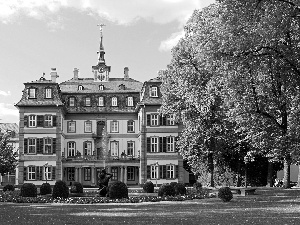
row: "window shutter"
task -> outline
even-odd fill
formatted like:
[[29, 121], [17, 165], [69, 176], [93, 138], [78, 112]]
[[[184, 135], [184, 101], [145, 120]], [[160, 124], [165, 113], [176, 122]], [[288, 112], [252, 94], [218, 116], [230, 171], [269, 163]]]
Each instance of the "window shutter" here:
[[24, 145], [23, 150], [24, 154], [27, 154], [28, 152], [28, 140], [26, 137], [24, 140]]
[[43, 138], [37, 138], [37, 146], [36, 153], [39, 154], [43, 154]]
[[163, 174], [162, 172], [163, 176], [163, 179], [166, 179], [167, 178], [167, 174], [166, 165], [163, 165]]
[[147, 126], [150, 126], [151, 124], [151, 115], [147, 115]]
[[166, 142], [167, 138], [165, 137], [163, 137], [163, 149], [162, 147], [163, 152], [166, 152], [167, 150], [167, 140]]
[[35, 170], [36, 168], [36, 180], [43, 180], [42, 173], [42, 167], [38, 166], [36, 166]]
[[175, 164], [175, 178], [178, 178], [179, 173], [178, 169], [179, 169], [177, 164], [176, 166]]
[[52, 153], [56, 153], [56, 138], [52, 138]]
[[87, 155], [86, 142], [83, 142], [83, 153], [85, 157]]
[[147, 179], [151, 179], [151, 166], [148, 165], [147, 168]]
[[27, 179], [27, 167], [24, 167], [23, 176], [24, 181], [28, 180]]
[[161, 164], [159, 167], [159, 178], [162, 179], [164, 178], [163, 172], [164, 174], [163, 170], [163, 166]]
[[44, 127], [44, 116], [42, 115], [37, 115], [37, 127]]
[[52, 116], [53, 123], [53, 127], [56, 127], [57, 125], [57, 116], [55, 115]]
[[151, 152], [151, 138], [149, 137], [147, 137], [147, 152]]
[[28, 125], [28, 116], [24, 116], [24, 127], [27, 127]]
[[179, 136], [176, 136], [175, 138], [174, 149], [175, 147], [175, 152], [178, 152], [179, 150], [179, 146], [178, 148], [177, 141], [179, 140]]
[[163, 152], [163, 137], [159, 137], [159, 152]]
[[56, 167], [54, 166], [52, 166], [52, 171], [51, 176], [52, 180], [55, 180], [56, 178], [56, 173], [55, 175], [56, 169]]

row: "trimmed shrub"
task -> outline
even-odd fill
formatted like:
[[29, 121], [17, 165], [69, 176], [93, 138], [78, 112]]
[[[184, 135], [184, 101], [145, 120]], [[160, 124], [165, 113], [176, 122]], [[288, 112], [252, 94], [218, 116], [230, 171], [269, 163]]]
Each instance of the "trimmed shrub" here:
[[164, 184], [161, 186], [160, 187], [158, 191], [158, 196], [162, 196], [160, 197], [167, 196], [175, 196], [175, 188], [169, 184]]
[[54, 184], [52, 196], [54, 198], [59, 198], [57, 197], [64, 198], [68, 198], [69, 194], [69, 189], [65, 182], [61, 180], [57, 180], [59, 181], [56, 181], [55, 186]]
[[229, 202], [233, 197], [233, 195], [229, 187], [223, 187], [219, 189], [218, 194], [218, 198], [219, 198], [224, 202]]
[[70, 192], [73, 193], [83, 193], [83, 188], [82, 184], [78, 182], [74, 182], [74, 183], [71, 187]]
[[109, 197], [113, 199], [117, 199], [128, 198], [128, 189], [125, 183], [121, 182], [122, 181], [118, 181], [109, 185], [109, 189], [108, 194], [109, 192]]
[[31, 183], [24, 183], [21, 187], [21, 191], [20, 196], [25, 197], [37, 197], [37, 188], [35, 184]]
[[184, 184], [182, 183], [176, 183], [175, 187], [174, 185], [175, 193], [177, 195], [185, 195], [186, 193], [186, 188]]
[[52, 193], [51, 185], [48, 183], [43, 183], [40, 188], [40, 195], [52, 194], [50, 193]]
[[146, 181], [143, 186], [143, 190], [147, 193], [154, 193], [154, 184], [150, 181]]
[[12, 185], [10, 184], [8, 184], [4, 186], [3, 191], [3, 192], [10, 191], [14, 191], [15, 189], [16, 188]]

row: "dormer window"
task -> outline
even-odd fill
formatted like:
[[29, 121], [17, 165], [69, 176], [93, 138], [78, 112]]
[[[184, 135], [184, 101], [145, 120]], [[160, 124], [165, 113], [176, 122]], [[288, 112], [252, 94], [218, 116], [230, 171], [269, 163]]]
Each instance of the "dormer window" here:
[[124, 84], [120, 84], [119, 86], [119, 90], [125, 90], [125, 85]]
[[36, 89], [34, 88], [29, 88], [28, 91], [28, 98], [36, 98]]
[[133, 106], [133, 97], [129, 96], [131, 97], [127, 97], [127, 106]]
[[104, 90], [104, 85], [99, 85], [99, 90]]
[[52, 98], [52, 89], [50, 88], [45, 88], [45, 98]]
[[158, 97], [158, 88], [156, 86], [152, 86], [150, 90], [150, 97]]
[[78, 90], [83, 90], [84, 89], [82, 85], [79, 85], [78, 88]]
[[112, 100], [112, 106], [117, 106], [117, 97], [113, 97]]

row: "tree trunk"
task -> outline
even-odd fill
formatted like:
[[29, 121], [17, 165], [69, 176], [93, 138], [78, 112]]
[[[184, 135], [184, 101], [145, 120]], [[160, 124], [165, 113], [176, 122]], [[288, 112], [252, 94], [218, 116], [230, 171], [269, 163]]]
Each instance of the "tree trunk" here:
[[213, 157], [213, 153], [209, 153], [208, 158], [208, 165], [209, 169], [208, 167], [210, 174], [210, 186], [213, 187], [214, 187], [214, 166]]
[[273, 187], [274, 183], [273, 178], [274, 169], [273, 171], [273, 164], [272, 162], [268, 162], [268, 168], [267, 183], [267, 187]]
[[284, 172], [283, 183], [283, 187], [287, 189], [288, 188], [290, 188], [290, 159], [288, 156], [284, 158]]
[[239, 187], [241, 186], [241, 163], [239, 159], [238, 163], [237, 176], [237, 182], [236, 186]]

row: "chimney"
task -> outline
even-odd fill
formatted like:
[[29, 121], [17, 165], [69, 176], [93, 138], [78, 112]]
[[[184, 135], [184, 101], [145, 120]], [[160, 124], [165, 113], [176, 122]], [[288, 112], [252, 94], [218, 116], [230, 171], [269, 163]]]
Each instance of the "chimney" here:
[[57, 75], [56, 68], [51, 68], [50, 77], [51, 75], [51, 81], [55, 83], [56, 83], [56, 78], [60, 77]]
[[73, 72], [74, 74], [74, 80], [78, 80], [79, 69], [76, 68], [75, 67]]
[[128, 80], [129, 78], [129, 74], [128, 73], [129, 69], [130, 68], [126, 67], [124, 69], [124, 80]]

